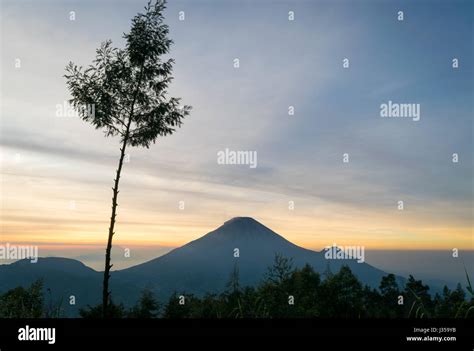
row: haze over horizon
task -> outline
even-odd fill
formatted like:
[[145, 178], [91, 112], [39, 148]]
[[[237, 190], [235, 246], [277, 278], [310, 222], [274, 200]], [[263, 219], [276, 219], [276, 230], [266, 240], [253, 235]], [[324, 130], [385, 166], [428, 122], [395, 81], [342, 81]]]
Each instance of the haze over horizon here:
[[[463, 250], [458, 253], [458, 257], [453, 257], [452, 252], [448, 250], [369, 250], [364, 253], [366, 263], [390, 273], [405, 277], [412, 275], [428, 283], [437, 290], [445, 284], [454, 289], [458, 283], [465, 284], [465, 267], [469, 273], [474, 264], [474, 250], [467, 251]], [[62, 245], [50, 246], [40, 245], [39, 249], [41, 253], [40, 257], [62, 257], [77, 260], [97, 271], [103, 271], [104, 248], [99, 245], [71, 245], [66, 248]], [[148, 246], [116, 246], [113, 250], [114, 270], [121, 270], [154, 260], [177, 248]], [[242, 217], [238, 217], [227, 221], [209, 233], [202, 234], [197, 239], [204, 237], [224, 227], [226, 224]], [[4, 260], [4, 264], [10, 264], [17, 260]], [[243, 238], [248, 237], [249, 233], [238, 233]]]
[[[180, 96], [194, 109], [177, 134], [160, 140], [148, 150], [130, 149], [130, 162], [125, 164], [120, 193], [114, 253], [120, 253], [119, 247], [143, 248], [137, 260], [153, 257], [200, 237], [234, 216], [251, 216], [297, 245], [318, 251], [331, 244], [364, 246], [368, 250], [473, 250], [473, 107], [472, 72], [473, 52], [470, 40], [472, 3], [459, 1], [456, 7], [443, 4], [433, 10], [414, 2], [393, 1], [390, 5], [364, 1], [350, 7], [345, 2], [312, 4], [308, 2], [255, 3], [170, 1], [165, 15], [173, 41], [171, 55], [176, 61], [170, 93]], [[56, 116], [57, 106], [68, 100], [63, 71], [69, 60], [87, 66], [101, 42], [110, 38], [117, 47], [122, 46], [121, 34], [130, 28], [130, 18], [144, 6], [141, 1], [108, 2], [3, 1], [1, 15], [3, 39], [1, 46], [2, 97], [0, 133], [0, 193], [0, 242], [34, 244], [67, 257], [86, 255], [104, 249], [110, 209], [111, 188], [119, 150], [118, 140], [108, 139], [78, 118]], [[421, 121], [381, 119], [378, 106], [388, 101], [412, 102], [421, 104]], [[215, 154], [224, 149], [257, 151], [258, 167], [217, 164]], [[403, 23], [396, 21], [396, 11], [402, 7], [407, 17]], [[460, 67], [453, 72], [451, 58], [459, 57]], [[342, 69], [342, 59], [350, 58], [350, 69]], [[295, 11], [295, 22], [287, 21], [288, 10]], [[350, 153], [350, 163], [342, 163], [342, 154]], [[451, 154], [458, 153], [461, 161], [452, 164]], [[233, 59], [240, 59], [240, 69], [233, 69]], [[296, 107], [294, 116], [287, 115], [289, 105]], [[179, 22], [178, 11], [186, 12], [186, 19]], [[396, 209], [399, 200], [404, 201], [404, 211]], [[71, 10], [77, 14], [74, 22], [68, 19]], [[15, 68], [16, 59], [21, 59], [21, 67]]]

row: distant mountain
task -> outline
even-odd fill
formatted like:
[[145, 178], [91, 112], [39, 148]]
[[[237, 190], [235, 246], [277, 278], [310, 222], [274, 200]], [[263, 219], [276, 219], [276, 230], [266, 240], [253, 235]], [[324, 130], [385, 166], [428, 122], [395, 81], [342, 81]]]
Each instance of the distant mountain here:
[[[167, 254], [147, 262], [115, 273], [114, 275], [122, 280], [132, 282], [139, 286], [149, 285], [161, 296], [169, 295], [174, 291], [200, 294], [208, 292], [219, 292], [223, 290], [235, 265], [238, 267], [242, 285], [254, 285], [261, 281], [269, 266], [271, 266], [277, 253], [292, 259], [295, 267], [301, 267], [308, 263], [317, 271], [322, 273], [329, 268], [333, 273], [338, 272], [342, 265], [348, 265], [356, 276], [364, 283], [373, 287], [378, 287], [381, 279], [386, 273], [365, 263], [357, 263], [356, 259], [328, 260], [324, 258], [324, 251], [318, 252], [306, 249], [295, 245], [265, 226], [250, 217], [237, 217], [225, 222], [222, 226], [198, 239], [172, 251]], [[237, 248], [239, 257], [234, 256]]]
[[[348, 265], [355, 275], [364, 283], [375, 288], [386, 273], [366, 263], [359, 263], [354, 259], [327, 260], [324, 256], [324, 251], [318, 252], [306, 249], [293, 244], [262, 224], [249, 217], [237, 217], [225, 222], [222, 226], [198, 239], [157, 258], [139, 265], [112, 273], [111, 282], [112, 295], [115, 302], [123, 302], [128, 305], [134, 303], [144, 287], [149, 287], [163, 300], [175, 291], [191, 293], [199, 295], [209, 292], [217, 293], [223, 291], [235, 266], [239, 269], [241, 285], [255, 285], [259, 283], [274, 260], [276, 253], [292, 259], [295, 267], [301, 267], [308, 263], [318, 272], [322, 273], [329, 269], [334, 273], [338, 272], [342, 265]], [[60, 258], [43, 258], [33, 265], [29, 260], [18, 261], [9, 265], [0, 265], [0, 293], [20, 285], [25, 286], [40, 278], [44, 279], [45, 288], [49, 288], [53, 299], [63, 297], [63, 304], [67, 315], [77, 315], [78, 308], [88, 304], [93, 305], [100, 303], [102, 284], [102, 273], [94, 270], [75, 260]], [[73, 294], [76, 299], [76, 306], [69, 306], [69, 298]], [[399, 277], [400, 284], [405, 280]]]
[[[33, 264], [29, 260], [21, 260], [8, 265], [0, 265], [0, 293], [19, 286], [28, 286], [38, 279], [42, 279], [44, 284], [45, 292], [45, 303], [47, 307], [52, 302], [56, 303], [62, 300], [61, 306], [66, 316], [77, 316], [80, 308], [89, 305], [95, 305], [99, 303], [102, 292], [102, 287], [103, 273], [95, 271], [76, 260], [64, 258], [48, 257], [50, 258], [39, 258], [38, 262]], [[131, 286], [129, 282], [122, 282], [118, 279], [113, 279], [111, 286], [114, 292], [114, 301], [115, 299], [129, 303], [133, 303], [138, 299], [140, 292], [139, 287]], [[74, 296], [76, 304], [70, 306], [69, 301], [71, 296]]]

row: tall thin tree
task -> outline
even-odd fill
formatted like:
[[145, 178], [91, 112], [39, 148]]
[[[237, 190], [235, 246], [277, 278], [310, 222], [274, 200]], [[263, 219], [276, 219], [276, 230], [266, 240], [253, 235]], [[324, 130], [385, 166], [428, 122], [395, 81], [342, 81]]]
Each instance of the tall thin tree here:
[[119, 160], [113, 187], [112, 208], [105, 258], [103, 285], [102, 312], [104, 317], [108, 316], [107, 311], [110, 298], [109, 284], [111, 264], [111, 252], [117, 214], [119, 183], [127, 147], [149, 147], [156, 139], [173, 133], [177, 127], [181, 126], [182, 120], [191, 110], [190, 106], [180, 106], [180, 98], [168, 97], [167, 89], [172, 79], [172, 71], [173, 59], [162, 60], [161, 56], [168, 53], [172, 42], [168, 37], [169, 29], [164, 22], [163, 12], [166, 7], [166, 0], [149, 1], [144, 13], [139, 13], [133, 18], [130, 32], [123, 35], [125, 42], [125, 48], [113, 48], [110, 40], [104, 42], [96, 52], [96, 57], [92, 64], [85, 69], [70, 62], [66, 68], [67, 85], [72, 97], [70, 102], [83, 120], [104, 131], [105, 136], [119, 136], [121, 144]]

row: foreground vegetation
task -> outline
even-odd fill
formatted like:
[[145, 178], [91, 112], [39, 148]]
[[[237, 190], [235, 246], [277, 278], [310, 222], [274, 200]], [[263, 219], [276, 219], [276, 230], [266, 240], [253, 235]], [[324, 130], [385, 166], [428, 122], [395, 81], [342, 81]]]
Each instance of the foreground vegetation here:
[[[445, 286], [441, 294], [430, 295], [428, 286], [410, 276], [404, 287], [398, 287], [394, 274], [389, 274], [382, 278], [378, 289], [363, 286], [348, 267], [344, 267], [335, 275], [328, 271], [321, 276], [308, 265], [300, 269], [293, 269], [290, 260], [277, 255], [273, 265], [259, 286], [255, 287], [240, 287], [238, 268], [232, 272], [225, 291], [220, 294], [210, 294], [200, 297], [189, 294], [174, 294], [164, 303], [160, 303], [149, 289], [145, 289], [136, 305], [130, 308], [112, 302], [109, 308], [109, 317], [117, 318], [299, 318], [329, 317], [329, 318], [471, 318], [474, 314], [474, 300], [472, 288], [467, 276], [467, 295], [459, 283], [454, 291]], [[27, 288], [19, 287], [11, 290], [0, 296], [0, 318], [18, 318], [61, 317], [60, 304], [45, 303], [42, 284], [39, 280]], [[102, 305], [81, 309], [80, 314], [82, 318], [102, 318]]]

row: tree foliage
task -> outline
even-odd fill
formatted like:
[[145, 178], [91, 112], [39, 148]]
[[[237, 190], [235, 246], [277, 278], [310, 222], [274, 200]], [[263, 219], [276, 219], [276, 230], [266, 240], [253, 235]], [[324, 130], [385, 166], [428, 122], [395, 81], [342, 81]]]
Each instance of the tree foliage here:
[[174, 61], [172, 58], [165, 59], [161, 56], [168, 54], [172, 41], [168, 38], [169, 28], [164, 22], [165, 0], [149, 1], [144, 13], [139, 13], [133, 18], [130, 32], [123, 35], [125, 42], [125, 48], [114, 48], [110, 40], [105, 41], [96, 52], [96, 56], [92, 64], [85, 68], [70, 62], [66, 68], [67, 87], [72, 97], [69, 101], [83, 120], [102, 130], [106, 136], [119, 136], [121, 142], [120, 155], [113, 188], [112, 209], [105, 258], [105, 264], [103, 284], [103, 317], [109, 317], [108, 308], [110, 297], [109, 287], [112, 241], [115, 234], [115, 226], [119, 183], [127, 146], [147, 148], [159, 138], [172, 134], [182, 123], [183, 118], [189, 114], [191, 106], [180, 106], [180, 98], [169, 97], [167, 89], [173, 78], [171, 74]]
[[187, 106], [180, 106], [180, 98], [168, 97], [167, 89], [173, 78], [171, 74], [174, 61], [171, 57], [163, 61], [162, 56], [168, 53], [172, 42], [168, 37], [169, 29], [164, 22], [163, 12], [165, 8], [165, 1], [158, 0], [154, 3], [148, 3], [144, 13], [140, 13], [133, 17], [131, 31], [123, 36], [126, 44], [124, 48], [114, 48], [111, 40], [104, 41], [96, 52], [96, 56], [92, 64], [85, 68], [70, 62], [66, 68], [67, 86], [72, 96], [70, 102], [79, 113], [83, 120], [92, 124], [95, 128], [103, 130], [106, 136], [120, 136], [122, 141], [132, 146], [148, 147], [156, 141], [157, 137], [172, 134], [182, 123], [183, 118], [188, 115], [191, 108]]
[[26, 288], [22, 287], [18, 287], [10, 290], [0, 296], [0, 318], [38, 318], [45, 317], [46, 309], [44, 305], [43, 286], [43, 281], [38, 280]]
[[[399, 286], [393, 273], [382, 277], [378, 290], [363, 285], [346, 265], [340, 271], [324, 279], [308, 265], [299, 269], [287, 264], [288, 260], [277, 257], [269, 272], [280, 272], [279, 276], [285, 279], [277, 279], [271, 274], [267, 274], [261, 283], [255, 287], [242, 287], [237, 268], [232, 270], [226, 289], [220, 294], [207, 294], [203, 296], [174, 292], [165, 303], [160, 303], [149, 288], [144, 290], [136, 305], [129, 308], [111, 301], [109, 308], [110, 318], [170, 318], [174, 319], [187, 318], [426, 318], [474, 318], [474, 299], [466, 294], [460, 283], [454, 290], [444, 287], [443, 292], [432, 297], [428, 292], [429, 288], [411, 275], [404, 286]], [[41, 293], [41, 281], [26, 289], [22, 288], [13, 289], [0, 296], [0, 317], [40, 317], [47, 316]], [[81, 309], [80, 314], [82, 318], [100, 318], [103, 314], [102, 305]], [[293, 297], [293, 304], [288, 300], [289, 295]], [[401, 296], [404, 304], [398, 304]]]

